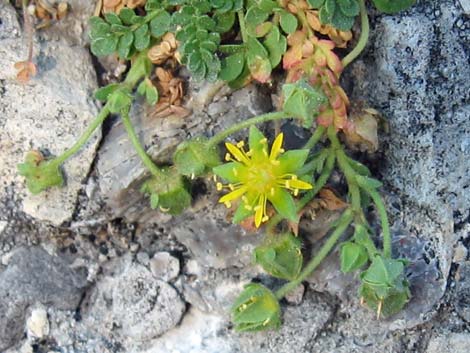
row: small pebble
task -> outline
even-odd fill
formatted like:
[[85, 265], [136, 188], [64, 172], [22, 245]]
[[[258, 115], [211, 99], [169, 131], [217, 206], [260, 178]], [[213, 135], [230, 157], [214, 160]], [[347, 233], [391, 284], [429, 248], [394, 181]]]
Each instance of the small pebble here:
[[49, 323], [46, 311], [44, 307], [39, 307], [34, 309], [33, 309], [30, 316], [27, 320], [26, 327], [27, 325], [27, 334], [29, 338], [40, 340], [49, 334]]
[[150, 267], [151, 271], [155, 277], [159, 278], [165, 281], [169, 281], [177, 277], [180, 271], [180, 267], [179, 260], [171, 255], [170, 253], [166, 252], [160, 252], [155, 254], [153, 258], [150, 261]]

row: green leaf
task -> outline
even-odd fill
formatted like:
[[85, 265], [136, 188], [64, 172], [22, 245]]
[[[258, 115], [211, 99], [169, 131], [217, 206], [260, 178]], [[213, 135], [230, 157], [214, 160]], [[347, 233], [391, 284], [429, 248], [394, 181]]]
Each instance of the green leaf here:
[[359, 4], [357, 0], [337, 0], [338, 2], [339, 8], [342, 13], [346, 16], [350, 17], [354, 17], [358, 15], [360, 13], [360, 9]]
[[216, 166], [212, 169], [214, 174], [231, 183], [235, 183], [239, 180], [238, 173], [236, 174], [235, 170], [241, 171], [247, 168], [242, 164], [238, 162], [229, 162], [231, 163], [226, 163], [219, 165]]
[[234, 214], [232, 221], [233, 224], [237, 224], [241, 222], [250, 216], [253, 215], [254, 211], [253, 210], [249, 210], [245, 208], [245, 204], [242, 202], [240, 202]]
[[91, 29], [90, 30], [90, 38], [92, 39], [105, 37], [109, 34], [111, 26], [107, 23], [101, 18], [96, 16], [92, 16], [89, 21]]
[[232, 81], [239, 77], [243, 70], [245, 58], [243, 53], [236, 53], [230, 56], [229, 56], [222, 61], [222, 66], [219, 77], [223, 80], [227, 82]]
[[251, 26], [255, 26], [267, 20], [269, 16], [269, 13], [255, 6], [251, 6], [247, 11], [245, 17], [246, 24]]
[[300, 80], [295, 83], [283, 85], [284, 105], [283, 110], [294, 117], [302, 120], [304, 127], [309, 128], [312, 126], [313, 120], [318, 114], [320, 106], [326, 102], [326, 98], [322, 91], [318, 90], [316, 87], [312, 87], [306, 80]]
[[99, 56], [104, 56], [112, 54], [116, 51], [116, 46], [117, 48], [119, 38], [113, 35], [109, 34], [104, 37], [100, 37], [93, 40], [92, 39], [91, 46], [91, 50], [94, 55]]
[[112, 12], [109, 12], [104, 15], [107, 22], [112, 25], [122, 25], [122, 22], [118, 15]]
[[216, 26], [216, 22], [213, 19], [206, 15], [207, 16], [202, 16], [198, 18], [197, 19], [196, 23], [197, 27], [208, 31], [212, 31], [215, 27]]
[[282, 154], [278, 159], [280, 163], [280, 173], [287, 174], [296, 174], [301, 169], [305, 162], [307, 158], [309, 153], [309, 149], [300, 149], [298, 150], [290, 150]]
[[119, 16], [123, 24], [128, 25], [130, 25], [134, 24], [134, 18], [136, 15], [134, 10], [126, 7], [125, 7], [121, 9], [119, 13]]
[[275, 277], [288, 280], [294, 280], [299, 274], [302, 268], [303, 260], [301, 249], [301, 243], [300, 239], [289, 233], [280, 235], [268, 237], [265, 243], [255, 248], [254, 253], [255, 262], [261, 266], [267, 273]]
[[130, 31], [126, 33], [119, 39], [118, 50], [118, 54], [121, 59], [128, 59], [129, 57], [134, 39], [134, 33]]
[[257, 331], [280, 328], [279, 327], [281, 323], [280, 318], [280, 308], [278, 300], [270, 290], [261, 284], [251, 283], [246, 285], [243, 291], [236, 300], [231, 310], [233, 322], [237, 331], [244, 332]]
[[100, 88], [95, 92], [95, 98], [101, 101], [107, 101], [109, 97], [114, 91], [120, 87], [120, 84], [114, 83]]
[[186, 141], [178, 145], [178, 146], [173, 157], [173, 161], [176, 168], [180, 174], [193, 177], [202, 175], [212, 168], [219, 165], [221, 163], [217, 147], [207, 148], [207, 139], [199, 138], [198, 139]]
[[416, 1], [414, 0], [372, 0], [379, 11], [389, 14], [392, 14], [400, 11], [405, 10], [412, 6]]
[[325, 0], [307, 0], [308, 3], [312, 8], [317, 9], [319, 8], [324, 4]]
[[285, 37], [281, 35], [278, 26], [273, 26], [270, 32], [267, 36], [263, 44], [267, 49], [269, 53], [269, 58], [272, 68], [275, 68], [281, 61], [283, 56], [287, 49], [287, 41]]
[[150, 36], [149, 29], [147, 24], [144, 24], [139, 27], [134, 33], [135, 38], [134, 43], [136, 50], [141, 51], [145, 50], [149, 45], [150, 43]]
[[165, 11], [161, 11], [150, 23], [150, 31], [152, 35], [152, 36], [157, 37], [163, 36], [165, 33], [169, 31], [171, 23], [171, 17], [169, 13]]
[[294, 201], [291, 195], [285, 190], [279, 187], [274, 189], [274, 193], [267, 194], [268, 199], [272, 204], [278, 213], [283, 217], [291, 221], [296, 222], [298, 221], [298, 216], [296, 210], [296, 206]]
[[336, 10], [330, 22], [332, 26], [342, 31], [347, 31], [351, 29], [354, 24], [355, 20], [355, 16], [351, 17], [348, 17], [343, 14], [340, 10]]
[[296, 31], [298, 24], [297, 18], [292, 14], [286, 11], [282, 11], [280, 14], [280, 23], [282, 30], [288, 34], [290, 34]]
[[367, 262], [368, 258], [367, 252], [365, 248], [361, 245], [351, 242], [347, 242], [342, 244], [340, 255], [341, 263], [341, 272], [345, 273], [354, 271], [362, 267]]
[[262, 10], [268, 13], [274, 12], [272, 11], [280, 6], [278, 4], [276, 1], [268, 0], [261, 0], [256, 2], [258, 2], [258, 7]]
[[224, 33], [230, 31], [233, 26], [235, 22], [235, 13], [233, 12], [227, 12], [225, 13], [216, 13], [213, 17], [216, 23], [214, 30], [215, 31], [220, 33]]

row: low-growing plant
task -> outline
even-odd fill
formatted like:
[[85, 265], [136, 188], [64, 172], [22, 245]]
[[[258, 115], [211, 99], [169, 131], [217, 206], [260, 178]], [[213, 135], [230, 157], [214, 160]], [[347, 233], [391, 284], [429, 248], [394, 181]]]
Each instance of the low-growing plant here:
[[[148, 0], [139, 11], [125, 7], [118, 13], [110, 12], [90, 20], [91, 51], [97, 56], [114, 55], [131, 62], [124, 81], [100, 88], [94, 96], [104, 103], [101, 112], [74, 145], [57, 158], [45, 158], [39, 151], [30, 151], [18, 169], [32, 193], [38, 193], [50, 187], [63, 185], [62, 164], [79, 150], [110, 114], [119, 115], [134, 147], [150, 174], [141, 189], [149, 197], [151, 208], [177, 215], [191, 204], [190, 184], [194, 178], [212, 175], [216, 181], [216, 188], [224, 193], [218, 201], [235, 210], [233, 223], [250, 222], [255, 229], [265, 226], [265, 239], [254, 251], [254, 261], [272, 276], [288, 281], [274, 292], [262, 285], [253, 283], [247, 285], [234, 304], [232, 312], [235, 329], [242, 331], [253, 331], [279, 327], [281, 320], [280, 300], [309, 276], [337, 244], [351, 226], [354, 230], [350, 239], [342, 243], [340, 250], [341, 271], [348, 272], [361, 270], [359, 295], [366, 305], [376, 311], [378, 317], [395, 314], [403, 308], [410, 298], [409, 286], [405, 276], [406, 259], [392, 259], [392, 240], [386, 209], [378, 190], [382, 184], [372, 177], [369, 168], [348, 156], [339, 138], [344, 135], [347, 141], [371, 142], [373, 131], [363, 131], [365, 125], [370, 127], [375, 113], [364, 108], [360, 119], [354, 120], [349, 116], [350, 102], [340, 83], [341, 72], [363, 51], [368, 39], [369, 25], [365, 0]], [[135, 95], [143, 95], [150, 106], [159, 101], [159, 92], [153, 81], [153, 65], [149, 57], [149, 49], [160, 45], [156, 55], [161, 63], [164, 37], [170, 33], [177, 39], [177, 53], [167, 44], [168, 57], [172, 55], [189, 70], [194, 80], [223, 81], [235, 89], [254, 81], [261, 83], [270, 82], [275, 68], [284, 75], [281, 110], [246, 119], [213, 136], [203, 136], [183, 142], [176, 148], [171, 166], [160, 167], [153, 162], [139, 142], [129, 114]], [[341, 216], [331, 225], [329, 236], [315, 255], [304, 265], [302, 239], [297, 234], [299, 221], [317, 195], [323, 193], [342, 210]], [[302, 149], [284, 151], [282, 131], [271, 143], [255, 125], [284, 119], [293, 119], [312, 134]], [[335, 167], [344, 175], [348, 189], [347, 203], [337, 198], [333, 193], [324, 189]], [[373, 240], [372, 231], [364, 212], [371, 202], [375, 206], [381, 222], [383, 245], [379, 249]], [[413, 0], [371, 0], [378, 10], [390, 14], [413, 5]], [[354, 49], [341, 59], [334, 50], [345, 46], [352, 37], [351, 29], [360, 16], [360, 36]], [[225, 143], [225, 162], [221, 158], [220, 144], [233, 133], [249, 128], [248, 142]]]

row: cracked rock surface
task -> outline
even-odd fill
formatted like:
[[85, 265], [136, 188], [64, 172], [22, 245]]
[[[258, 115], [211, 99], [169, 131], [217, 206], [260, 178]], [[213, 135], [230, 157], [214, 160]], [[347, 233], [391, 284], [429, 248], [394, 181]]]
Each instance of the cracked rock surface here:
[[[378, 322], [372, 313], [360, 305], [357, 295], [358, 275], [343, 275], [339, 270], [337, 248], [292, 299], [281, 301], [284, 324], [279, 331], [250, 334], [236, 334], [229, 321], [229, 307], [244, 285], [254, 279], [274, 289], [282, 285], [251, 264], [251, 251], [262, 238], [229, 223], [226, 209], [218, 203], [212, 180], [198, 180], [193, 191], [195, 198], [191, 208], [178, 218], [151, 210], [138, 190], [146, 174], [118, 119], [111, 118], [104, 127], [102, 142], [99, 130], [88, 146], [64, 165], [68, 186], [33, 197], [25, 192], [23, 180], [16, 175], [15, 167], [28, 149], [39, 148], [56, 155], [71, 145], [98, 111], [93, 95], [103, 72], [96, 72], [87, 47], [86, 20], [93, 12], [95, 1], [72, 1], [70, 13], [62, 23], [35, 34], [34, 50], [39, 73], [26, 87], [15, 82], [14, 62], [24, 60], [25, 48], [19, 16], [7, 0], [0, 4], [0, 352], [135, 353], [363, 353], [424, 353], [467, 352], [470, 344], [470, 127], [470, 73], [469, 58], [470, 21], [465, 0], [419, 1], [413, 9], [391, 17], [371, 11], [371, 39], [363, 55], [344, 72], [343, 82], [352, 100], [363, 100], [384, 114], [388, 129], [379, 133], [380, 149], [376, 155], [356, 154], [384, 182], [383, 193], [392, 223], [394, 255], [409, 258], [408, 274], [413, 298], [402, 313]], [[176, 145], [183, 139], [201, 134], [208, 137], [235, 122], [274, 109], [269, 91], [254, 85], [234, 92], [217, 85], [197, 85], [190, 81], [187, 86], [190, 98], [184, 104], [192, 113], [187, 117], [152, 118], [144, 102], [136, 102], [132, 115], [138, 134], [150, 155], [160, 162], [168, 162]], [[326, 224], [335, 220], [336, 214], [318, 214], [316, 219], [300, 226], [306, 242], [305, 252], [317, 250]], [[282, 127], [293, 144], [305, 135], [286, 123]], [[379, 230], [375, 215], [371, 210], [371, 224]]]

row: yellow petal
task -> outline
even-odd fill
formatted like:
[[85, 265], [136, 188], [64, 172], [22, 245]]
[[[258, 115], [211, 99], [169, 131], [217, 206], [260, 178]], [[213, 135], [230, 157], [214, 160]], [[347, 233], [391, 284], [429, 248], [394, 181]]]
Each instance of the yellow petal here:
[[240, 197], [247, 191], [247, 187], [245, 186], [241, 186], [243, 187], [238, 188], [231, 192], [225, 195], [219, 199], [220, 204], [221, 203], [225, 203], [236, 199]]
[[289, 180], [290, 187], [296, 189], [308, 190], [313, 188], [313, 186], [309, 183], [305, 182], [301, 180], [297, 180], [291, 179], [293, 180]]
[[250, 161], [249, 160], [246, 156], [244, 152], [242, 152], [239, 148], [234, 145], [230, 143], [225, 143], [225, 145], [228, 151], [240, 162], [242, 162], [246, 164], [249, 164]]
[[270, 156], [270, 160], [273, 160], [277, 158], [281, 151], [283, 140], [283, 133], [280, 133], [276, 138], [273, 143], [271, 150]]
[[265, 195], [261, 195], [258, 200], [258, 204], [255, 208], [255, 226], [258, 228], [261, 224], [263, 222], [264, 216], [266, 212], [266, 200], [267, 200]]

